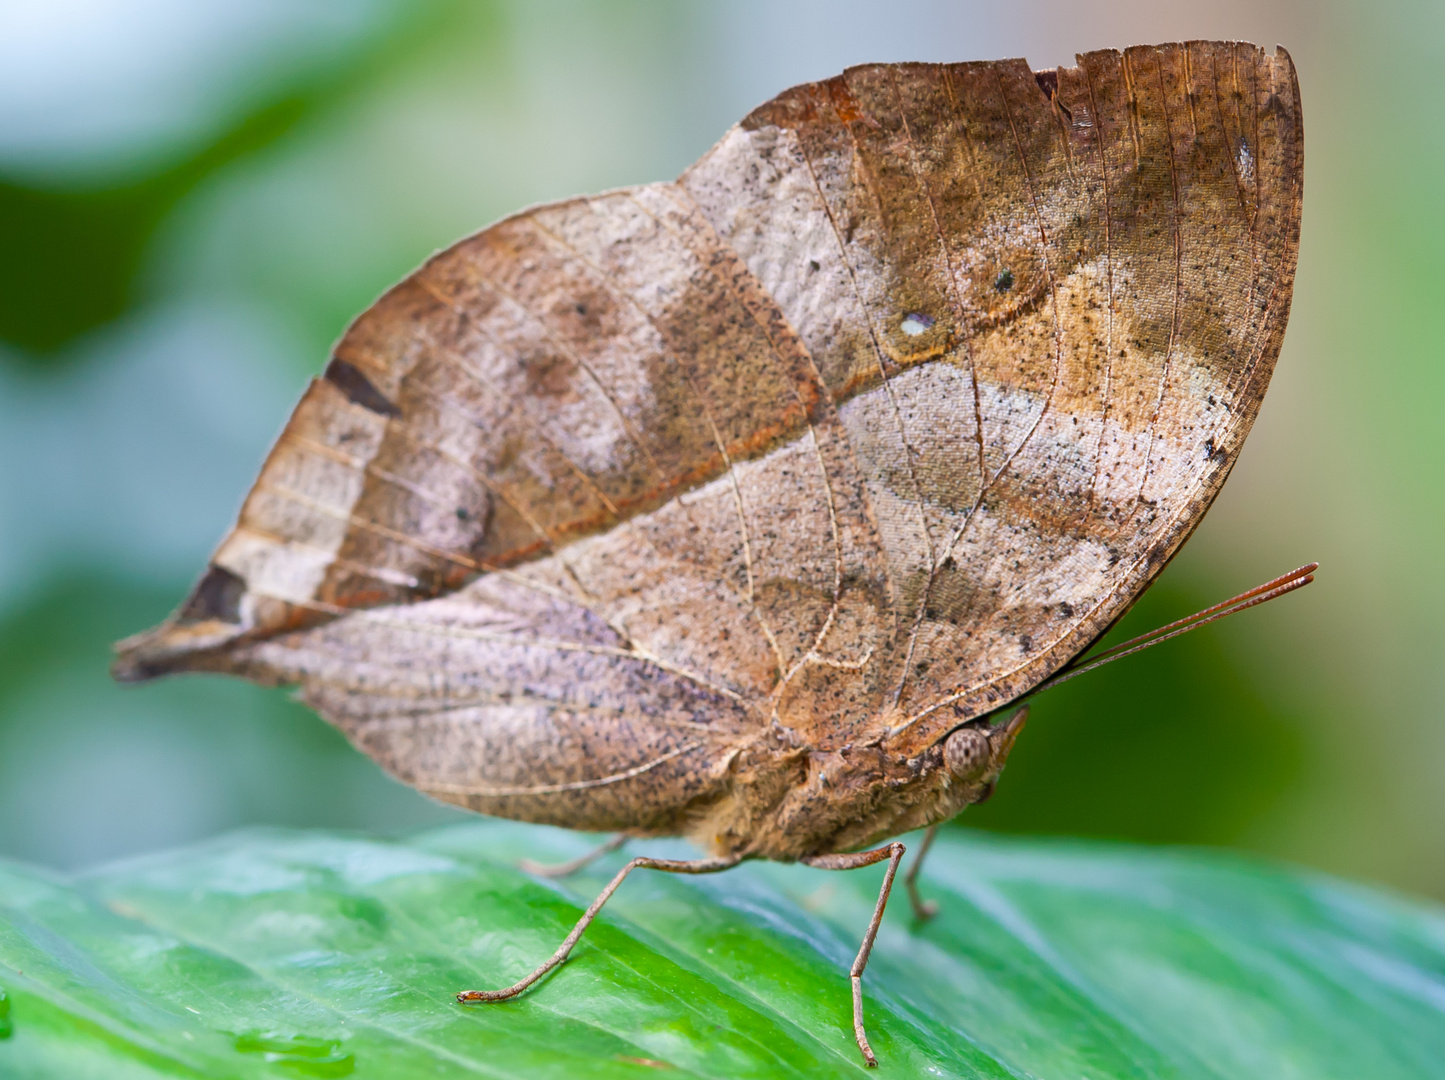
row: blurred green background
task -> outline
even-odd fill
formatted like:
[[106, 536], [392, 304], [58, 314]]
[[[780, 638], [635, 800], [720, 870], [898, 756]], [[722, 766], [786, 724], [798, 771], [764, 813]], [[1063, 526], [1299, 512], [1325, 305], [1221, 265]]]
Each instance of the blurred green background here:
[[1161, 647], [1044, 695], [994, 800], [965, 819], [988, 829], [1229, 845], [1445, 897], [1445, 569], [1439, 556], [1445, 517], [1445, 364], [1435, 317], [1445, 299], [1445, 132], [1438, 70], [1445, 44], [1445, 5], [1408, 0], [1353, 5], [1282, 0], [1200, 2], [802, 2], [258, 0], [0, 0], [0, 854], [68, 868], [261, 822], [398, 831], [454, 815], [387, 779], [287, 694], [202, 676], [125, 689], [108, 681], [109, 642], [156, 622], [177, 602], [223, 532], [290, 405], [350, 317], [433, 250], [524, 204], [676, 175], [751, 107], [789, 85], [870, 60], [953, 60], [1025, 55], [1037, 68], [1070, 62], [1075, 51], [1192, 37], [1232, 37], [1288, 45], [1300, 71], [1308, 139], [1305, 221], [1293, 317], [1273, 387], [1234, 475], [1204, 526], [1122, 628], [1127, 634], [1170, 620], [1311, 559], [1323, 563], [1319, 582], [1300, 595]]

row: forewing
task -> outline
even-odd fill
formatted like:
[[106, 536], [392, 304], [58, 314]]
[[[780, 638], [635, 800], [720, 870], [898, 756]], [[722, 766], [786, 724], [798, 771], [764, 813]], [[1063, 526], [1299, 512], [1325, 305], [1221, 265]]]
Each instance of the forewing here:
[[1291, 295], [1301, 206], [1302, 130], [1297, 86], [1289, 56], [1235, 43], [1193, 42], [1083, 55], [1078, 67], [1034, 74], [1024, 62], [869, 66], [787, 92], [749, 116], [681, 180], [799, 331], [835, 399], [887, 551], [900, 628], [891, 676], [897, 713], [890, 728], [906, 751], [932, 742], [943, 731], [1026, 691], [1064, 663], [1127, 609], [1202, 517], [1235, 460], [1259, 406], [1280, 346]]

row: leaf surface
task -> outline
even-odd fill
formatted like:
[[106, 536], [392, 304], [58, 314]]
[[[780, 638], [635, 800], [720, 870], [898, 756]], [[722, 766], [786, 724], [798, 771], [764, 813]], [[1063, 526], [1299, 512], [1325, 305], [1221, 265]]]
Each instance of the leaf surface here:
[[[457, 1006], [455, 991], [509, 984], [551, 952], [623, 856], [559, 884], [515, 870], [516, 858], [563, 859], [586, 848], [584, 838], [533, 827], [486, 821], [423, 834], [401, 843], [314, 833], [251, 832], [65, 879], [28, 866], [0, 863], [0, 1075], [7, 1077], [571, 1077], [575, 1076], [824, 1077], [864, 1071], [850, 1034], [847, 972], [881, 878], [881, 868], [842, 874], [753, 863], [716, 877], [684, 878], [639, 871], [626, 883], [564, 966], [521, 998], [499, 1005]], [[1060, 842], [998, 840], [954, 831], [939, 838], [922, 885], [943, 911], [925, 926], [913, 923], [900, 890], [885, 921], [865, 979], [869, 1031], [885, 1075], [983, 1077], [1373, 1077], [1445, 1076], [1445, 919], [1437, 909], [1336, 882], [1225, 856]], [[651, 853], [682, 853], [680, 844], [638, 842]]]

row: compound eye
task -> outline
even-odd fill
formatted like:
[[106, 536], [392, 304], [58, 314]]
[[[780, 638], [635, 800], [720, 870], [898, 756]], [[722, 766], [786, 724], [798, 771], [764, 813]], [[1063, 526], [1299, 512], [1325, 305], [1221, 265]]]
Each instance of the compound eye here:
[[978, 729], [965, 727], [951, 733], [944, 745], [944, 765], [955, 778], [965, 781], [975, 779], [985, 771], [991, 760], [991, 752], [987, 735]]

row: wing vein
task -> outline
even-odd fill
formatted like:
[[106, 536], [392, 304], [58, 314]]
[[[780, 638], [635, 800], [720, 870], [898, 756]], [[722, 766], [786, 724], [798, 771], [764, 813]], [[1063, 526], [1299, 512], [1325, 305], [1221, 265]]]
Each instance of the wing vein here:
[[[734, 463], [722, 439], [709, 405], [689, 374], [682, 372], [682, 380], [701, 410], [726, 469], [731, 484], [742, 541], [747, 592], [742, 596], [720, 574], [717, 580], [730, 592], [744, 599], [774, 654], [781, 674], [783, 666], [783, 657], [774, 631], [764, 618], [756, 603], [751, 534]], [[617, 298], [634, 309], [656, 333], [665, 346], [667, 339], [653, 317], [632, 294], [616, 286], [610, 275], [562, 237], [538, 223], [533, 223], [536, 229], [590, 268], [607, 289]], [[680, 237], [631, 195], [628, 200], [662, 228], [667, 229], [681, 242]], [[657, 547], [649, 534], [642, 537], [661, 559], [668, 562], [674, 561]], [[680, 510], [692, 520], [690, 508], [686, 501], [679, 500]], [[683, 246], [696, 255], [684, 242]]]
[[594, 789], [622, 782], [644, 774], [671, 760], [707, 745], [701, 740], [694, 740], [638, 766], [597, 779], [554, 784], [517, 786], [450, 785], [428, 782], [417, 785], [425, 793], [479, 796], [486, 798], [549, 794]]
[[[506, 298], [538, 326], [546, 337], [570, 360], [583, 370], [614, 411], [629, 438], [646, 460], [649, 467], [665, 487], [671, 483], [629, 418], [619, 404], [613, 392], [590, 365], [576, 352], [560, 340], [543, 318], [520, 299], [488, 275], [479, 275], [480, 279], [500, 295]], [[523, 220], [535, 231], [540, 231], [537, 223], [529, 217]]]
[[1104, 458], [1112, 383], [1112, 369], [1114, 357], [1115, 306], [1113, 268], [1111, 195], [1109, 184], [1107, 152], [1104, 144], [1103, 121], [1097, 105], [1097, 98], [1092, 77], [1087, 65], [1082, 66], [1089, 94], [1090, 110], [1093, 122], [1095, 148], [1098, 154], [1104, 201], [1106, 292], [1106, 340], [1104, 378], [1101, 406], [1100, 428], [1095, 458], [1094, 474], [1090, 486], [1090, 503], [1096, 502], [1098, 482]]
[[548, 638], [525, 638], [453, 625], [385, 618], [375, 609], [352, 609], [316, 600], [296, 600], [252, 590], [251, 595], [269, 599], [325, 614], [357, 618], [396, 629], [445, 637], [481, 640], [517, 648], [548, 649], [622, 658], [647, 664], [683, 678], [698, 686], [728, 698], [749, 709], [755, 708], [754, 703], [737, 691], [713, 682], [696, 672], [670, 662], [634, 644], [631, 648], [608, 647]]
[[1182, 239], [1178, 169], [1175, 157], [1172, 123], [1159, 52], [1155, 49], [1156, 73], [1158, 79], [1161, 109], [1164, 117], [1172, 196], [1172, 209], [1171, 213], [1174, 254], [1174, 278], [1170, 330], [1162, 366], [1157, 398], [1147, 426], [1148, 436], [1143, 474], [1140, 481], [1137, 497], [1142, 502], [1152, 468], [1157, 425], [1168, 391], [1173, 356], [1180, 325], [1183, 282], [1182, 277]]
[[1049, 390], [1036, 417], [1026, 433], [980, 490], [974, 504], [948, 541], [944, 557], [949, 557], [973, 521], [986, 495], [1003, 476], [1034, 435], [1052, 405], [1061, 376], [1063, 339], [1058, 309], [1057, 284], [1048, 254], [1048, 239], [1032, 178], [1002, 82], [1001, 76], [995, 68], [1002, 105], [1009, 123], [1015, 149], [1024, 177], [1041, 242], [1040, 252], [1050, 292], [1050, 305], [1054, 330], [1053, 374]]
[[[909, 150], [911, 171], [928, 207], [939, 247], [969, 368], [970, 385], [975, 411], [975, 440], [978, 454], [980, 497], [985, 483], [985, 463], [983, 450], [980, 395], [972, 346], [972, 329], [966, 316], [956, 270], [944, 234], [933, 194], [922, 171], [917, 145], [903, 105], [895, 68], [892, 81], [895, 100]], [[898, 685], [893, 693], [895, 702], [901, 698], [913, 669], [914, 656], [941, 562], [936, 559], [930, 567], [922, 598], [915, 613]], [[953, 547], [951, 541], [944, 553], [945, 560]], [[950, 86], [950, 99], [957, 105]], [[944, 81], [947, 86], [947, 68]]]
[[[799, 151], [838, 247], [840, 258], [849, 276], [850, 282], [872, 344], [880, 376], [897, 424], [918, 512], [927, 549], [930, 574], [936, 562], [931, 532], [923, 508], [913, 467], [911, 452], [904, 429], [901, 414], [887, 369], [884, 353], [875, 328], [872, 314], [863, 298], [857, 279], [857, 272], [847, 254], [846, 244], [833, 211], [824, 192], [811, 159], [803, 142], [798, 139]], [[849, 129], [856, 153], [858, 144]]]
[[[543, 424], [525, 408], [523, 412], [534, 437], [554, 451], [614, 516], [620, 516], [617, 508], [598, 483], [587, 471], [571, 459], [546, 432]], [[502, 354], [514, 359], [513, 355], [484, 322], [473, 317], [419, 274], [416, 280], [420, 286], [485, 336]], [[500, 398], [507, 396], [491, 380], [471, 367], [458, 352], [436, 341], [429, 333], [427, 342], [441, 355], [452, 363], [455, 368], [483, 389]], [[476, 420], [459, 411], [460, 415], [476, 425]]]
[[[834, 577], [832, 601], [828, 615], [810, 647], [797, 662], [783, 674], [773, 694], [775, 702], [810, 654], [818, 648], [831, 628], [840, 604], [843, 574], [842, 535], [837, 515], [836, 496], [823, 452], [821, 442], [807, 402], [798, 391], [796, 381], [789, 376], [787, 364], [770, 327], [740, 293], [735, 282], [709, 266], [715, 278], [733, 294], [767, 341], [775, 364], [779, 366], [798, 403], [803, 410], [824, 490], [834, 554]], [[815, 382], [826, 399], [828, 392], [809, 352], [805, 352]], [[665, 228], [670, 228], [666, 222], [656, 219]], [[769, 628], [769, 640], [774, 640]], [[780, 671], [782, 658], [779, 648]]]

